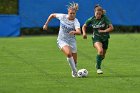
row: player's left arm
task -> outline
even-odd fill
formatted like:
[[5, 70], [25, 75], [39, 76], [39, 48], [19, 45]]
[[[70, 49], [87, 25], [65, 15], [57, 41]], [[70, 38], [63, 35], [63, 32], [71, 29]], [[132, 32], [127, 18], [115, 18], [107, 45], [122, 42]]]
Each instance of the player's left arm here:
[[82, 34], [81, 33], [81, 28], [76, 28], [75, 34], [78, 35]]
[[69, 34], [72, 35], [80, 35], [81, 33], [81, 29], [80, 28], [76, 28], [75, 31], [70, 31]]
[[99, 30], [99, 32], [109, 32], [113, 31], [114, 28], [112, 24], [109, 24], [109, 27], [107, 29], [103, 30]]
[[109, 26], [104, 30], [100, 30], [98, 31], [102, 33], [103, 32], [107, 33], [105, 32], [109, 32], [113, 31], [114, 28], [111, 22], [106, 15], [105, 17], [104, 15], [105, 24]]
[[79, 21], [77, 19], [74, 24], [75, 26], [75, 31], [70, 31], [69, 34], [72, 35], [80, 35], [81, 34], [81, 30]]

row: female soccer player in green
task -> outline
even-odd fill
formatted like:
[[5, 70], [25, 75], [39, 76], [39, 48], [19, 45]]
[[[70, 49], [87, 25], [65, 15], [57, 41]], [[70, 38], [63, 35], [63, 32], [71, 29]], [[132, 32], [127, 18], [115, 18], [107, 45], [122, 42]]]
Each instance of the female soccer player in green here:
[[110, 39], [109, 31], [110, 33], [113, 29], [113, 26], [105, 14], [105, 10], [102, 9], [104, 8], [100, 7], [102, 6], [96, 5], [94, 9], [94, 14], [96, 14], [92, 17], [91, 17], [88, 19], [86, 21], [82, 28], [83, 36], [84, 39], [87, 39], [86, 31], [87, 27], [91, 25], [93, 29], [93, 37], [92, 35], [93, 46], [96, 48], [97, 52], [96, 63], [97, 61], [96, 65], [98, 75], [99, 74], [103, 74], [103, 71], [101, 69], [101, 65], [102, 61], [105, 57], [106, 51], [108, 49], [109, 37]]

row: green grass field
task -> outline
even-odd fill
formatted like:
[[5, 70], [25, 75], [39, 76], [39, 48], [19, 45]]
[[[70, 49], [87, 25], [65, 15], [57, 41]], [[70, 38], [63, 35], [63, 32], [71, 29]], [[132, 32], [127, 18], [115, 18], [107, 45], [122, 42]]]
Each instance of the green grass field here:
[[112, 34], [111, 37], [108, 51], [105, 59], [102, 66], [104, 73], [103, 75], [96, 75], [95, 64], [96, 50], [92, 46], [91, 39], [91, 35], [89, 35], [87, 40], [83, 40], [81, 36], [77, 36], [78, 56], [78, 69], [85, 68], [89, 71], [88, 78], [71, 78], [71, 70], [69, 66], [63, 53], [59, 50], [57, 46], [56, 41], [57, 36], [39, 36], [27, 37], [5, 38], [0, 38], [1, 45], [0, 46], [0, 93], [140, 93], [140, 58], [139, 60], [140, 54], [140, 34]]

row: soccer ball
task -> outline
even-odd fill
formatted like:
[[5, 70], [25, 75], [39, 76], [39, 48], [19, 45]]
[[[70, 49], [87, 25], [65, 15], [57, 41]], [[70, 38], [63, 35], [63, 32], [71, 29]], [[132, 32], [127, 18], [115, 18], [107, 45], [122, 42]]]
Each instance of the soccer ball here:
[[82, 77], [87, 77], [88, 73], [89, 72], [85, 69], [80, 69], [79, 71], [78, 69], [77, 76], [81, 78]]

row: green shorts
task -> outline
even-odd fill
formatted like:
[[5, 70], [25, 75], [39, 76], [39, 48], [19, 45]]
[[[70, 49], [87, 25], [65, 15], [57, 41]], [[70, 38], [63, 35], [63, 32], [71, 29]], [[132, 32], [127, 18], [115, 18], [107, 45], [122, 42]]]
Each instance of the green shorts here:
[[104, 45], [103, 46], [102, 48], [107, 50], [108, 49], [109, 39], [103, 39], [97, 36], [93, 36], [95, 37], [92, 37], [93, 46], [95, 44], [93, 43], [100, 42]]

